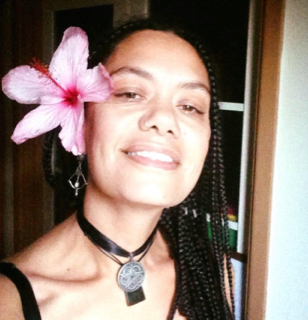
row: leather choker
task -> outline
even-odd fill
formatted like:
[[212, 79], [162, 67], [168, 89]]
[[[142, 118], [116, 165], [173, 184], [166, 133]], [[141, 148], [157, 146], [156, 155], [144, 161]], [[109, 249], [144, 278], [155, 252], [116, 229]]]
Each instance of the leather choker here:
[[[81, 229], [91, 242], [95, 245], [107, 256], [121, 266], [119, 270], [117, 280], [120, 287], [125, 293], [128, 306], [134, 305], [146, 299], [142, 288], [142, 286], [145, 276], [145, 270], [140, 262], [150, 248], [153, 243], [157, 229], [157, 225], [151, 234], [142, 246], [133, 252], [129, 252], [119, 246], [93, 226], [85, 217], [82, 208], [77, 211], [77, 220]], [[129, 258], [129, 261], [123, 264], [115, 255], [119, 256]], [[141, 254], [141, 257], [136, 261], [134, 261], [134, 257]]]

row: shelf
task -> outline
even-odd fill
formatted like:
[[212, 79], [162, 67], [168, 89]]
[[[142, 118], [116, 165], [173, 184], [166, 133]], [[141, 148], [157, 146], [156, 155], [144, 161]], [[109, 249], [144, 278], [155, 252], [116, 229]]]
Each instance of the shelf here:
[[244, 105], [243, 103], [239, 103], [223, 102], [219, 102], [219, 105], [221, 110], [230, 111], [243, 112], [244, 110]]
[[237, 231], [238, 229], [238, 222], [236, 222], [228, 220], [228, 225], [229, 229], [231, 229]]

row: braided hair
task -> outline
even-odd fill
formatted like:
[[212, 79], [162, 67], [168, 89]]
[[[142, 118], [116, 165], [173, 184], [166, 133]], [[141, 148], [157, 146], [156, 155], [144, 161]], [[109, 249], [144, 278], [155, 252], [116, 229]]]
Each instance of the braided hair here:
[[[227, 207], [224, 183], [224, 171], [222, 147], [222, 136], [220, 110], [218, 104], [217, 87], [212, 64], [203, 44], [196, 36], [187, 33], [181, 29], [177, 29], [148, 20], [140, 20], [127, 23], [119, 27], [101, 42], [97, 44], [89, 59], [90, 68], [101, 62], [105, 63], [120, 42], [135, 32], [149, 29], [154, 30], [171, 32], [185, 40], [193, 46], [204, 63], [209, 76], [211, 95], [210, 117], [211, 133], [208, 154], [200, 177], [194, 189], [184, 201], [178, 205], [164, 210], [159, 223], [160, 230], [169, 248], [170, 256], [174, 259], [176, 275], [176, 292], [173, 304], [167, 320], [173, 319], [176, 309], [189, 320], [225, 320], [233, 319], [234, 309], [234, 304], [229, 246], [229, 239], [227, 217]], [[55, 187], [57, 182], [50, 169], [50, 150], [52, 144], [49, 133], [45, 138], [44, 165], [47, 177]], [[226, 296], [225, 269], [225, 260], [231, 299], [231, 308], [229, 307]]]

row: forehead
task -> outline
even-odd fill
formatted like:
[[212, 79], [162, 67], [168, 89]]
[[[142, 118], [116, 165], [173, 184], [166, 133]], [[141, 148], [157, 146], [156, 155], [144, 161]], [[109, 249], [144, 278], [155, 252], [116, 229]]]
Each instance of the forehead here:
[[107, 61], [106, 66], [110, 73], [112, 72], [121, 65], [141, 66], [139, 65], [146, 64], [156, 69], [163, 68], [167, 68], [169, 72], [177, 70], [178, 73], [185, 72], [188, 76], [189, 72], [194, 77], [206, 79], [208, 78], [206, 69], [200, 57], [192, 45], [171, 32], [148, 30], [141, 31], [137, 31], [119, 43], [114, 51]]

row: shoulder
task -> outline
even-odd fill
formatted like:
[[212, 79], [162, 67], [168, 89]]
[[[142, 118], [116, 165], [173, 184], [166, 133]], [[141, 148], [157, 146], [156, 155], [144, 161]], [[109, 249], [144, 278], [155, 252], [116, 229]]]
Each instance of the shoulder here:
[[76, 221], [75, 216], [72, 216], [56, 227], [48, 233], [20, 252], [7, 259], [8, 261], [12, 263], [27, 276], [41, 274], [54, 270], [56, 263], [66, 255], [70, 247], [74, 242], [74, 236], [76, 232]]
[[0, 320], [15, 320], [24, 319], [22, 309], [20, 297], [18, 292], [14, 284], [9, 279], [2, 275], [0, 275]]
[[[45, 299], [50, 290], [50, 285], [56, 280], [63, 278], [63, 270], [67, 270], [72, 259], [72, 252], [77, 251], [73, 248], [79, 245], [76, 239], [80, 239], [82, 234], [76, 226], [76, 220], [73, 215], [63, 223], [55, 228], [47, 234], [22, 251], [6, 259], [6, 261], [14, 264], [18, 269], [29, 281], [33, 290], [38, 303]], [[14, 283], [4, 275], [0, 273], [0, 320], [15, 320], [24, 319], [20, 295]]]
[[77, 226], [75, 216], [72, 216], [45, 235], [20, 252], [19, 252], [5, 260], [14, 264], [30, 281], [33, 286], [37, 279], [57, 277], [60, 269], [62, 270], [69, 262], [72, 257], [72, 254], [77, 250], [74, 250], [76, 246], [82, 237], [82, 233]]
[[[28, 278], [39, 301], [48, 289], [46, 284], [53, 284], [71, 280], [77, 281], [85, 278], [85, 270], [89, 270], [91, 262], [91, 253], [86, 250], [89, 245], [88, 240], [84, 235], [77, 222], [75, 215], [73, 215], [24, 250], [6, 260], [12, 263]], [[95, 247], [91, 250], [98, 250]], [[92, 273], [92, 268], [88, 273]]]

